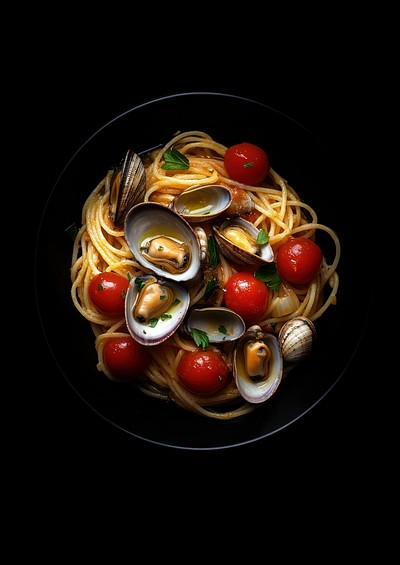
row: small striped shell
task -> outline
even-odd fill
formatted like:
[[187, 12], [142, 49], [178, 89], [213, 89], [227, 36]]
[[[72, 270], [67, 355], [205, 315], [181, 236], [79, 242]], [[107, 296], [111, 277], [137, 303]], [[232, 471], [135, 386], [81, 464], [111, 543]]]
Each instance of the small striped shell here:
[[286, 363], [296, 363], [306, 358], [310, 353], [316, 338], [316, 330], [314, 324], [308, 317], [298, 316], [284, 323], [279, 332], [278, 337], [283, 358]]

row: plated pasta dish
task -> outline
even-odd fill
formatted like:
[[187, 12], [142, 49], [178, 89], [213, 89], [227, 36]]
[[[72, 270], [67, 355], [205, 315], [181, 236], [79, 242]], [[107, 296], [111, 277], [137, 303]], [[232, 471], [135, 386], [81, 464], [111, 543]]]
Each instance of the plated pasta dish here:
[[[340, 242], [335, 230], [319, 221], [317, 213], [275, 169], [264, 149], [246, 141], [227, 147], [203, 131], [177, 132], [166, 144], [140, 155], [129, 148], [119, 163], [112, 165], [98, 185], [88, 189], [87, 199], [83, 203], [80, 225], [76, 226], [71, 259], [71, 296], [73, 304], [92, 329], [99, 373], [115, 382], [132, 382], [144, 394], [207, 418], [230, 420], [251, 413], [279, 392], [280, 384], [312, 353], [317, 336], [318, 319], [338, 301]], [[330, 257], [321, 243], [331, 239]]]

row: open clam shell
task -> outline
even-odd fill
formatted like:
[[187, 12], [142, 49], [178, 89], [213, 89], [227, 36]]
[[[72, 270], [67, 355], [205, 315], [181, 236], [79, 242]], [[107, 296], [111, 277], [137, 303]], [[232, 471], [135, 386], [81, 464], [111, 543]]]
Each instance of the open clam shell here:
[[244, 334], [246, 327], [244, 320], [240, 316], [230, 309], [223, 307], [206, 307], [202, 308], [194, 309], [188, 314], [182, 327], [185, 333], [190, 334], [193, 329], [204, 331], [207, 335], [210, 343], [222, 343], [237, 340]]
[[[150, 346], [160, 344], [173, 334], [179, 327], [185, 318], [190, 302], [190, 297], [187, 290], [173, 281], [157, 279], [154, 275], [144, 275], [131, 280], [125, 298], [125, 317], [128, 330], [134, 339], [142, 344]], [[143, 302], [149, 297], [146, 314], [142, 313], [146, 310], [141, 307]], [[159, 287], [154, 291], [150, 290], [152, 285]]]
[[137, 262], [149, 272], [155, 274], [163, 279], [167, 278], [179, 282], [194, 281], [199, 273], [201, 265], [199, 240], [189, 223], [182, 217], [171, 209], [162, 204], [153, 202], [143, 202], [132, 207], [126, 216], [124, 225], [125, 229], [125, 236], [129, 247]]
[[233, 372], [237, 387], [242, 397], [251, 403], [260, 403], [265, 401], [271, 397], [277, 390], [282, 379], [283, 371], [283, 360], [278, 339], [273, 334], [263, 333], [259, 326], [252, 326], [247, 330], [243, 336], [235, 345], [233, 360]]
[[230, 260], [237, 263], [245, 263], [249, 265], [259, 265], [272, 262], [274, 258], [273, 250], [269, 243], [261, 244], [257, 244], [257, 238], [260, 232], [252, 223], [239, 217], [227, 218], [221, 225], [214, 225], [213, 228], [216, 241], [221, 252]]
[[214, 218], [225, 211], [231, 205], [232, 197], [230, 190], [226, 187], [221, 185], [210, 185], [198, 185], [190, 187], [186, 189], [176, 196], [172, 203], [172, 209], [183, 217], [189, 222], [203, 222]]

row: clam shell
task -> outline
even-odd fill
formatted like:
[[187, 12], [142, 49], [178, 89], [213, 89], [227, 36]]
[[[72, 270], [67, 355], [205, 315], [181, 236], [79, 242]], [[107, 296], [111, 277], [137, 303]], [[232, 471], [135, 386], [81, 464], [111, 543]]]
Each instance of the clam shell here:
[[110, 213], [115, 225], [122, 225], [126, 215], [130, 208], [137, 203], [143, 201], [146, 188], [146, 172], [141, 158], [132, 150], [128, 150], [120, 170], [114, 172], [111, 182], [110, 203]]
[[230, 260], [237, 263], [244, 263], [256, 266], [266, 263], [272, 262], [274, 258], [273, 250], [269, 243], [264, 244], [260, 246], [260, 255], [258, 255], [251, 253], [235, 244], [223, 235], [223, 230], [232, 225], [236, 225], [249, 232], [250, 235], [256, 240], [260, 230], [259, 230], [250, 222], [239, 217], [229, 218], [220, 225], [214, 225], [213, 228], [216, 242], [221, 252]]
[[306, 358], [310, 353], [316, 338], [316, 329], [312, 321], [306, 317], [298, 316], [284, 323], [279, 332], [278, 337], [283, 358], [286, 363], [296, 363]]
[[[278, 339], [275, 335], [267, 333], [263, 333], [259, 326], [253, 326], [248, 329], [240, 340], [235, 344], [233, 359], [233, 373], [237, 387], [242, 397], [250, 403], [262, 403], [271, 397], [276, 391], [281, 383], [283, 372], [283, 360]], [[269, 362], [269, 368], [268, 375], [264, 378], [260, 380], [253, 380], [247, 374], [244, 356], [244, 347], [248, 341], [253, 339], [261, 340], [271, 350], [271, 358]]]
[[244, 334], [246, 327], [244, 320], [240, 316], [230, 309], [223, 307], [206, 307], [192, 310], [188, 315], [184, 323], [184, 330], [189, 335], [192, 329], [196, 329], [204, 331], [208, 336], [210, 343], [221, 343], [233, 341], [240, 338]]
[[176, 196], [172, 203], [172, 209], [183, 217], [189, 222], [193, 222], [197, 223], [213, 219], [223, 212], [230, 206], [232, 199], [231, 192], [227, 187], [220, 185], [196, 185], [186, 189]]
[[[124, 225], [125, 229], [125, 236], [129, 247], [135, 259], [146, 271], [154, 274], [163, 279], [169, 279], [178, 282], [192, 281], [196, 279], [201, 268], [200, 253], [200, 247], [198, 239], [190, 224], [182, 217], [171, 209], [162, 204], [153, 202], [143, 202], [132, 207], [126, 216]], [[140, 250], [143, 241], [150, 237], [154, 237], [160, 235], [175, 238], [188, 244], [191, 252], [191, 258], [185, 270], [177, 273], [169, 273], [143, 256]]]
[[[142, 344], [150, 346], [160, 344], [173, 334], [179, 327], [185, 318], [190, 302], [190, 297], [188, 291], [183, 287], [172, 281], [158, 279], [152, 275], [144, 275], [131, 280], [125, 298], [125, 318], [128, 330], [134, 339]], [[167, 316], [157, 317], [157, 323], [139, 323], [132, 314], [140, 291], [140, 285], [137, 284], [139, 278], [145, 280], [152, 279], [157, 281], [170, 288], [179, 302], [172, 304], [165, 313]]]

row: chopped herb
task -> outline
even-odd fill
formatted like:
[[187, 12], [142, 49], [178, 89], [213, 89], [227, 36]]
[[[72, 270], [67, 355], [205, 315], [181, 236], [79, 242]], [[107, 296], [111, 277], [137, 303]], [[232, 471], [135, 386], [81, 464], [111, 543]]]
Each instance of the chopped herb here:
[[139, 291], [141, 290], [146, 283], [146, 281], [145, 279], [140, 277], [136, 277], [135, 282], [136, 286], [137, 286]]
[[65, 229], [65, 231], [70, 239], [73, 241], [75, 241], [77, 235], [79, 230], [75, 222], [72, 223], [72, 224]]
[[220, 325], [218, 328], [218, 330], [220, 333], [227, 334], [227, 330], [225, 326]]
[[208, 248], [210, 264], [212, 268], [214, 268], [219, 264], [220, 260], [218, 251], [214, 236], [209, 234], [208, 239]]
[[97, 287], [99, 291], [102, 291], [103, 289], [103, 285], [100, 283], [98, 283]]
[[181, 301], [180, 299], [176, 298], [175, 299], [172, 304], [172, 306], [174, 306], [180, 303]]
[[257, 236], [257, 240], [256, 240], [258, 245], [263, 245], [269, 242], [269, 237], [266, 233], [264, 228], [261, 228]]
[[201, 330], [194, 328], [192, 328], [190, 332], [195, 342], [198, 347], [202, 347], [203, 350], [205, 350], [209, 344], [209, 339], [207, 333]]
[[242, 166], [245, 168], [253, 167], [254, 166], [254, 162], [249, 162], [245, 164]]
[[152, 329], [153, 328], [157, 325], [159, 319], [157, 318], [153, 318], [149, 320], [149, 325]]
[[121, 295], [122, 300], [125, 300], [126, 296], [126, 291], [124, 290], [122, 290]]
[[164, 321], [168, 319], [171, 319], [173, 315], [165, 313], [160, 316], [160, 317], [162, 321]]
[[168, 296], [164, 295], [160, 295], [160, 300], [162, 300], [166, 298]]
[[260, 266], [255, 272], [254, 276], [266, 284], [268, 288], [274, 291], [278, 291], [282, 280], [277, 271], [276, 267], [276, 263], [272, 262], [268, 264]]
[[130, 273], [128, 271], [127, 274], [127, 278], [129, 282], [130, 282], [132, 278]]
[[204, 298], [208, 298], [213, 292], [215, 289], [217, 285], [217, 279], [214, 277], [208, 281], [206, 285], [205, 293], [204, 294]]
[[189, 161], [187, 157], [174, 148], [168, 149], [170, 150], [165, 151], [163, 155], [164, 163], [161, 168], [165, 170], [184, 170], [189, 169]]
[[147, 333], [146, 330], [143, 330], [143, 334], [146, 334]]
[[159, 247], [158, 245], [158, 251], [160, 251], [164, 250], [164, 247], [160, 245]]

